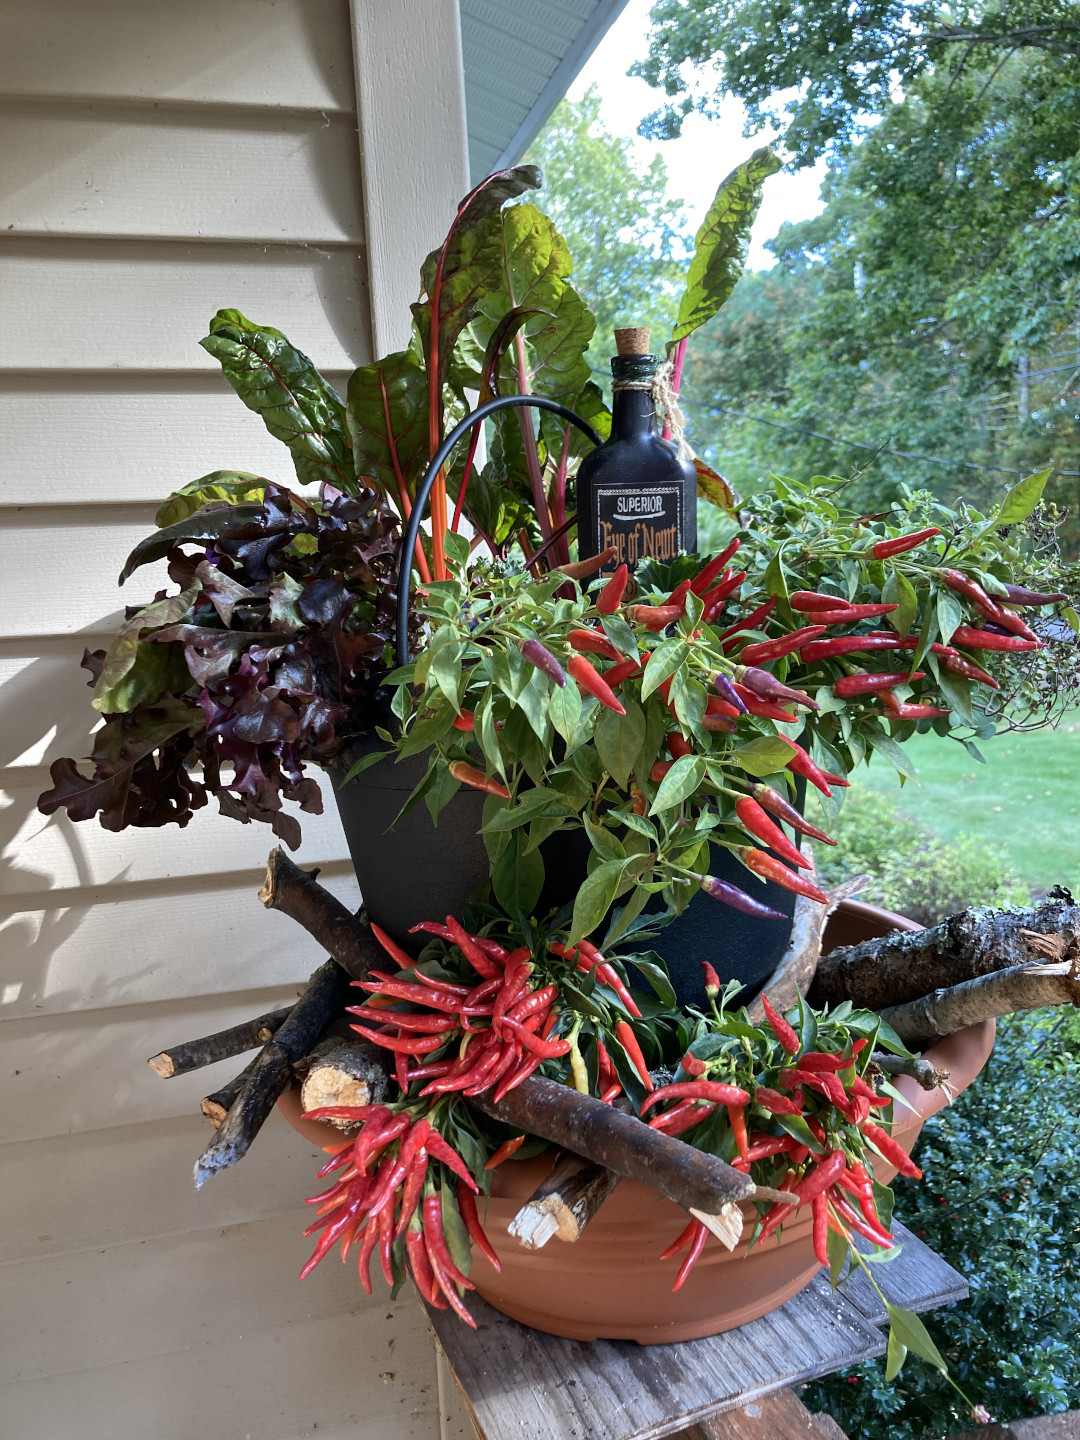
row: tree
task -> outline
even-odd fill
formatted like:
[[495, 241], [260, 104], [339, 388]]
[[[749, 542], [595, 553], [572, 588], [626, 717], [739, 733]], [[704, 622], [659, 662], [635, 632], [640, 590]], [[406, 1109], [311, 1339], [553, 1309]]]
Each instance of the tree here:
[[692, 243], [678, 203], [666, 199], [666, 169], [659, 155], [646, 165], [636, 159], [632, 140], [612, 135], [601, 121], [599, 93], [592, 86], [579, 102], [562, 101], [528, 153], [544, 172], [544, 207], [567, 242], [574, 261], [574, 283], [584, 296], [598, 321], [590, 356], [593, 367], [606, 373], [614, 325], [650, 324], [658, 341], [670, 335]]
[[[858, 0], [847, 6], [831, 0], [659, 0], [652, 10], [653, 30], [648, 57], [631, 71], [664, 91], [674, 101], [644, 121], [643, 132], [664, 139], [678, 134], [684, 117], [696, 108], [710, 115], [723, 94], [735, 95], [747, 105], [751, 130], [769, 119], [779, 130], [783, 113], [789, 117], [785, 141], [802, 165], [858, 135], [869, 118], [886, 112], [893, 97], [925, 74], [989, 73], [1014, 54], [1062, 58], [1080, 56], [1080, 17], [1072, 0], [962, 0], [946, 9], [938, 0]], [[693, 87], [686, 70], [715, 74], [715, 85]], [[796, 93], [778, 109], [778, 95]]]

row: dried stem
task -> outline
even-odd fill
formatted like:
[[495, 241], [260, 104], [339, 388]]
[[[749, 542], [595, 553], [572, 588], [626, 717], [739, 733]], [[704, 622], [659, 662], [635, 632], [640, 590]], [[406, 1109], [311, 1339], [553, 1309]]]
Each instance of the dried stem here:
[[184, 1074], [264, 1045], [280, 1028], [291, 1012], [292, 1006], [270, 1012], [220, 1032], [175, 1046], [149, 1058], [147, 1063], [162, 1079]]

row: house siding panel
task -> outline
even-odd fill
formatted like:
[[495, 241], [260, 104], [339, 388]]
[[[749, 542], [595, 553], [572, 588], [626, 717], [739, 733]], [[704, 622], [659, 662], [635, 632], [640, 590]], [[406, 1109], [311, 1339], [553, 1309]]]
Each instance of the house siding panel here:
[[[245, 1164], [193, 1194], [190, 1167], [211, 1133], [197, 1102], [240, 1069], [243, 1058], [163, 1082], [144, 1063], [156, 1050], [289, 1002], [323, 956], [298, 927], [262, 908], [255, 896], [272, 833], [200, 811], [188, 828], [113, 833], [35, 811], [51, 759], [88, 752], [94, 720], [78, 656], [103, 644], [122, 609], [166, 582], [154, 565], [117, 590], [115, 572], [165, 494], [216, 467], [239, 467], [295, 484], [288, 456], [234, 396], [199, 343], [215, 310], [229, 305], [284, 330], [339, 384], [371, 355], [371, 314], [348, 0], [192, 0], [180, 7], [149, 0], [0, 0], [0, 599], [0, 1041], [7, 1084], [0, 1128], [4, 1173], [0, 1283], [6, 1295], [0, 1403], [4, 1432], [23, 1440], [112, 1437], [296, 1440], [315, 1431], [329, 1440], [435, 1440], [441, 1431], [434, 1353], [421, 1313], [408, 1291], [393, 1303], [381, 1283], [369, 1301], [350, 1268], [328, 1266], [296, 1288], [317, 1152], [273, 1117]], [[320, 864], [329, 887], [354, 909], [359, 898], [330, 796], [325, 816], [305, 817], [300, 862]]]

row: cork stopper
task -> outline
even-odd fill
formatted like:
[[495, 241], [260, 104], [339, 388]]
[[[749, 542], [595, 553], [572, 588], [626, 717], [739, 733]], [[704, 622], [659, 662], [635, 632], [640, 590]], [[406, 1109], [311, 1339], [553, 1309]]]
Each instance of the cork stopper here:
[[644, 355], [649, 353], [650, 331], [648, 327], [634, 327], [632, 328], [616, 328], [614, 332], [617, 353], [619, 356]]

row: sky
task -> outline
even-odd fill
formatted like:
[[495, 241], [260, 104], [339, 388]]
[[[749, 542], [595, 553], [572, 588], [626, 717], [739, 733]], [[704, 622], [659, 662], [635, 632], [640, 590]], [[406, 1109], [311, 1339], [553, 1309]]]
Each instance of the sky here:
[[[710, 121], [696, 112], [685, 121], [682, 135], [677, 140], [660, 142], [636, 140], [645, 159], [658, 152], [667, 165], [669, 197], [683, 200], [693, 229], [697, 229], [722, 178], [770, 138], [766, 133], [747, 139], [742, 134], [746, 111], [739, 101], [726, 97], [719, 118]], [[663, 95], [642, 80], [626, 75], [631, 64], [647, 54], [648, 14], [654, 0], [631, 0], [596, 50], [569, 91], [570, 99], [579, 99], [590, 85], [595, 83], [601, 97], [604, 123], [613, 134], [634, 137], [639, 121], [663, 102]], [[776, 258], [763, 247], [785, 221], [799, 221], [821, 212], [819, 193], [823, 166], [793, 173], [780, 172], [765, 182], [763, 203], [752, 233], [748, 264], [753, 269], [771, 268]]]

